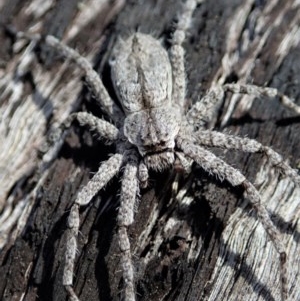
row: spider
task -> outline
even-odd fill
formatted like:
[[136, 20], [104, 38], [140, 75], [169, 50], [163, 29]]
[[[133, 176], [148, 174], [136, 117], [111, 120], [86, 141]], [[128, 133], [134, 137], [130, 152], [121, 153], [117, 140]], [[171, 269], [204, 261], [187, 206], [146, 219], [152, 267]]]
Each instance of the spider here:
[[202, 99], [196, 103], [186, 112], [185, 107], [186, 80], [185, 75], [183, 43], [197, 4], [196, 0], [187, 0], [184, 4], [172, 38], [169, 53], [164, 49], [159, 41], [147, 34], [136, 33], [124, 40], [119, 40], [114, 48], [110, 62], [114, 88], [122, 107], [121, 108], [111, 99], [100, 78], [87, 60], [52, 36], [40, 37], [30, 37], [20, 32], [16, 35], [20, 38], [36, 39], [52, 47], [67, 58], [74, 61], [76, 65], [85, 72], [86, 80], [96, 98], [112, 122], [106, 121], [85, 112], [73, 113], [63, 124], [57, 141], [44, 159], [45, 163], [55, 156], [65, 136], [66, 129], [76, 120], [82, 125], [97, 133], [107, 144], [116, 144], [116, 153], [100, 165], [99, 169], [85, 187], [79, 192], [68, 217], [66, 251], [63, 283], [71, 300], [79, 300], [73, 288], [73, 278], [79, 228], [79, 208], [87, 205], [100, 190], [123, 169], [120, 197], [120, 205], [117, 220], [117, 232], [120, 249], [124, 284], [124, 300], [131, 301], [136, 299], [132, 258], [127, 230], [134, 221], [134, 209], [139, 189], [148, 186], [149, 170], [159, 171], [169, 168], [178, 160], [184, 168], [190, 159], [209, 173], [213, 174], [222, 180], [226, 180], [233, 186], [239, 186], [243, 188], [248, 199], [257, 212], [257, 216], [267, 232], [280, 256], [282, 288], [282, 300], [287, 299], [286, 263], [286, 255], [284, 246], [280, 239], [280, 234], [272, 222], [265, 207], [261, 204], [259, 192], [240, 172], [209, 151], [207, 147], [215, 147], [240, 150], [251, 153], [264, 153], [270, 162], [286, 176], [290, 177], [295, 183], [300, 184], [298, 173], [285, 162], [282, 157], [270, 148], [262, 145], [257, 141], [221, 133], [205, 128], [215, 113], [217, 104], [223, 99], [224, 93], [229, 92], [279, 98], [283, 105], [300, 114], [300, 108], [287, 97], [275, 89], [248, 85], [234, 84], [212, 87]]

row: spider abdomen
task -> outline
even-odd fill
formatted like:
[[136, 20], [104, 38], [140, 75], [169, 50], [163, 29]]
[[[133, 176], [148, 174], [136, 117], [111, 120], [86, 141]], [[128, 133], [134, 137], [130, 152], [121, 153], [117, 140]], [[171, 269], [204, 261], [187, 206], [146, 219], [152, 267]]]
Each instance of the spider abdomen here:
[[116, 92], [126, 114], [125, 115], [145, 109], [154, 108], [171, 103], [172, 87], [172, 70], [171, 65], [167, 51], [162, 47], [161, 43], [150, 35], [140, 33], [136, 33], [124, 41], [120, 39], [113, 51], [112, 58], [110, 62], [112, 79]]

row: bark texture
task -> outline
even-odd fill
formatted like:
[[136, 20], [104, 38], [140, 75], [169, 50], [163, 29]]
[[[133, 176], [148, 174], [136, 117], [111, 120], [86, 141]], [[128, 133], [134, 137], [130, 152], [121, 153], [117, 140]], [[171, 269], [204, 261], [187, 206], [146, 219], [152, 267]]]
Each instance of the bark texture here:
[[[66, 292], [62, 285], [66, 221], [70, 207], [80, 189], [114, 149], [96, 140], [86, 131], [74, 125], [56, 160], [44, 173], [37, 173], [43, 147], [51, 129], [59, 125], [72, 111], [85, 110], [102, 117], [102, 112], [94, 103], [79, 72], [50, 49], [42, 46], [37, 48], [22, 41], [17, 41], [2, 28], [0, 36], [0, 300], [66, 300]], [[129, 231], [135, 265], [137, 300], [251, 300], [280, 301], [279, 257], [255, 214], [243, 196], [243, 192], [195, 168], [189, 178], [180, 178], [179, 189], [189, 185], [184, 197], [178, 202], [172, 197], [171, 188], [175, 175], [174, 170], [151, 174], [151, 186], [141, 191], [135, 221]], [[213, 83], [238, 82], [274, 87], [300, 102], [300, 3], [296, 0], [246, 1], [230, 0], [205, 1], [197, 7], [189, 36], [185, 44], [188, 87], [187, 95], [188, 103], [196, 102]], [[111, 96], [115, 98], [107, 62], [116, 37], [128, 35], [137, 30], [155, 35], [168, 47], [180, 1], [152, 0], [131, 1], [83, 0], [33, 0], [21, 1], [1, 0], [0, 5], [0, 22], [24, 31], [33, 31], [56, 36], [88, 58], [99, 72]], [[81, 300], [119, 300], [122, 290], [119, 251], [115, 236], [120, 180], [115, 178], [87, 207], [82, 209], [78, 251], [74, 279], [74, 287]], [[257, 187], [276, 227], [280, 230], [288, 255], [288, 276], [290, 301], [300, 300], [300, 248], [299, 243], [300, 189], [288, 179], [284, 179], [259, 155], [213, 150], [226, 161], [243, 172]], [[277, 100], [260, 99], [228, 95], [216, 116], [213, 126], [218, 130], [255, 139], [281, 153], [295, 169], [299, 165], [300, 139], [300, 117], [284, 109]]]

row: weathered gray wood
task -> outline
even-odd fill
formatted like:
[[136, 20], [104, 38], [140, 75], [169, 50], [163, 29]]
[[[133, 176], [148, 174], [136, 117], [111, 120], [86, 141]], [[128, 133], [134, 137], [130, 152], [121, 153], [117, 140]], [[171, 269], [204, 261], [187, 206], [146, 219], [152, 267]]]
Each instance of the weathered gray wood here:
[[[0, 56], [0, 240], [2, 249], [0, 256], [0, 300], [65, 300], [66, 293], [62, 285], [62, 273], [64, 258], [66, 219], [71, 205], [80, 187], [86, 183], [101, 162], [113, 149], [93, 140], [89, 134], [75, 125], [60, 153], [59, 157], [45, 174], [37, 175], [37, 165], [40, 161], [40, 152], [50, 128], [57, 125], [73, 110], [88, 110], [101, 117], [101, 111], [93, 103], [86, 88], [82, 89], [82, 82], [79, 72], [58, 60], [56, 54], [42, 46], [38, 63], [30, 50], [24, 55], [26, 47], [18, 42], [12, 51], [13, 40], [2, 30]], [[243, 199], [243, 193], [195, 168], [185, 202], [191, 201], [187, 207], [171, 198], [171, 187], [175, 172], [166, 171], [162, 174], [151, 174], [151, 188], [141, 192], [141, 199], [130, 235], [135, 260], [138, 300], [280, 300], [279, 259], [263, 228], [255, 219], [255, 214]], [[185, 44], [189, 102], [196, 102], [213, 83], [236, 80], [275, 87], [284, 93], [299, 100], [300, 90], [299, 4], [296, 0], [248, 1], [205, 1], [197, 8], [189, 37]], [[38, 32], [56, 35], [88, 57], [101, 72], [104, 83], [113, 97], [107, 61], [112, 45], [118, 36], [126, 36], [137, 29], [163, 39], [167, 47], [173, 24], [181, 1], [130, 1], [123, 7], [122, 1], [26, 1], [3, 0], [0, 4], [0, 22], [14, 25], [17, 29], [28, 30], [35, 25]], [[114, 237], [118, 202], [119, 179], [115, 179], [81, 214], [81, 231], [75, 275], [75, 290], [83, 300], [118, 300], [122, 288], [118, 246]], [[290, 300], [300, 300], [299, 223], [300, 191], [287, 179], [282, 179], [269, 167], [261, 156], [215, 150], [229, 163], [242, 170], [261, 192], [264, 201], [282, 235], [288, 253]], [[293, 168], [299, 164], [300, 142], [300, 118], [282, 108], [276, 100], [254, 100], [246, 96], [233, 107], [236, 97], [228, 97], [216, 120], [216, 128], [232, 133], [250, 137], [271, 146], [289, 160]], [[31, 59], [30, 67], [23, 67], [24, 75], [16, 75], [16, 70]], [[41, 14], [42, 3], [52, 4]], [[180, 188], [189, 180], [181, 179]]]

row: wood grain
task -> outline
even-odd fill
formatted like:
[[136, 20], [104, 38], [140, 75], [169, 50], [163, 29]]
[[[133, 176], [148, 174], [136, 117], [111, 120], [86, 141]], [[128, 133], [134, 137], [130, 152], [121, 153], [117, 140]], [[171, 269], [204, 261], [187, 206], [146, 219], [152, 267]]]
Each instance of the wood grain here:
[[[73, 111], [86, 110], [98, 116], [103, 115], [89, 94], [80, 73], [50, 49], [39, 47], [33, 53], [23, 41], [17, 41], [4, 30], [0, 32], [0, 71], [0, 245], [0, 300], [66, 300], [66, 293], [62, 285], [66, 221], [70, 207], [80, 189], [114, 149], [94, 140], [85, 130], [74, 125], [57, 159], [43, 175], [37, 172], [47, 135]], [[179, 189], [190, 183], [186, 196], [179, 201], [172, 198], [171, 188], [176, 172], [151, 173], [151, 187], [142, 191], [135, 222], [129, 231], [134, 254], [138, 300], [261, 300], [276, 301], [280, 299], [279, 257], [240, 189], [233, 189], [226, 181], [222, 183], [196, 167], [190, 178], [180, 178]], [[189, 36], [185, 44], [188, 87], [187, 98], [189, 103], [197, 101], [213, 83], [237, 81], [275, 87], [299, 102], [300, 92], [300, 14], [299, 1], [289, 0], [255, 1], [217, 0], [204, 2], [197, 7]], [[23, 30], [55, 35], [87, 57], [99, 72], [110, 94], [114, 97], [107, 61], [116, 37], [128, 35], [137, 30], [155, 35], [168, 47], [180, 1], [102, 1], [98, 0], [20, 1], [1, 0], [0, 5], [0, 22]], [[93, 204], [81, 211], [81, 231], [74, 279], [76, 291], [82, 300], [119, 300], [122, 285], [118, 246], [115, 237], [119, 179], [115, 179], [95, 199]], [[288, 179], [281, 178], [262, 156], [229, 151], [212, 150], [226, 161], [243, 172], [258, 188], [275, 224], [280, 231], [288, 254], [290, 300], [300, 300], [300, 271], [299, 242], [300, 190]], [[281, 153], [295, 169], [299, 165], [300, 142], [300, 117], [282, 108], [277, 100], [257, 99], [228, 95], [213, 124], [216, 129], [238, 135], [253, 138]]]

